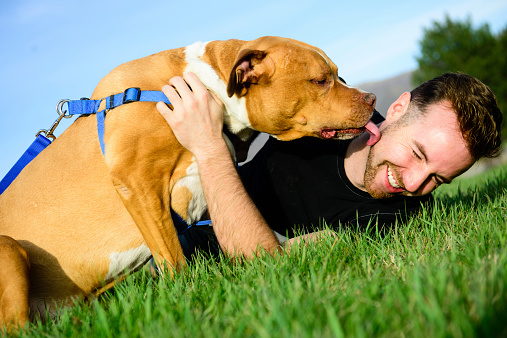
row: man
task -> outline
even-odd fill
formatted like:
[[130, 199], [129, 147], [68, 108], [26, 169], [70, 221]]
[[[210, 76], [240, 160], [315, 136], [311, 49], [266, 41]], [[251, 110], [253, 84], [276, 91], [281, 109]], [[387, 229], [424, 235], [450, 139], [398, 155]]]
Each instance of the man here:
[[[301, 226], [310, 232], [323, 221], [334, 226], [350, 224], [364, 226], [372, 221], [380, 225], [389, 224], [405, 218], [420, 209], [421, 204], [429, 200], [431, 192], [441, 184], [448, 183], [468, 169], [478, 158], [497, 156], [501, 145], [500, 132], [502, 117], [494, 95], [489, 88], [478, 80], [465, 74], [446, 74], [424, 83], [409, 93], [404, 93], [392, 104], [379, 128], [382, 137], [371, 140], [366, 133], [351, 141], [326, 141], [310, 138], [287, 142], [281, 142], [271, 138], [257, 156], [240, 170], [245, 187], [241, 182], [222, 136], [222, 105], [209, 94], [194, 74], [188, 73], [182, 78], [174, 78], [162, 89], [174, 106], [174, 112], [161, 102], [156, 106], [170, 125], [179, 141], [196, 156], [214, 232], [222, 250], [231, 255], [235, 253], [251, 256], [261, 247], [269, 251], [279, 248], [280, 240], [287, 245], [295, 239], [285, 239], [294, 236], [293, 227]], [[210, 239], [197, 232], [180, 239], [187, 254], [193, 252], [193, 245]], [[318, 231], [309, 236], [318, 236]]]

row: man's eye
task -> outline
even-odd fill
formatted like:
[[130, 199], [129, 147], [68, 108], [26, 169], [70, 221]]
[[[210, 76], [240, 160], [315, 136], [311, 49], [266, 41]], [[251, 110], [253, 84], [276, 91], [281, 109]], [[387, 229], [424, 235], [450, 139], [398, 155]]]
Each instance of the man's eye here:
[[446, 182], [444, 182], [436, 176], [433, 176], [433, 180], [437, 187], [438, 186], [439, 186], [445, 183]]
[[413, 150], [413, 154], [417, 159], [421, 160], [422, 159], [415, 150], [414, 152]]

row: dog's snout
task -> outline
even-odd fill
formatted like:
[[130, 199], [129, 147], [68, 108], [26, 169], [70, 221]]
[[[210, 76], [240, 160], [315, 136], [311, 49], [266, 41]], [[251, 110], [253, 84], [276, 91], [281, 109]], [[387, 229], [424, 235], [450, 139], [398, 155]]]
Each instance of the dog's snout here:
[[366, 104], [372, 107], [375, 107], [376, 101], [376, 95], [372, 93], [368, 93], [364, 96], [364, 100]]

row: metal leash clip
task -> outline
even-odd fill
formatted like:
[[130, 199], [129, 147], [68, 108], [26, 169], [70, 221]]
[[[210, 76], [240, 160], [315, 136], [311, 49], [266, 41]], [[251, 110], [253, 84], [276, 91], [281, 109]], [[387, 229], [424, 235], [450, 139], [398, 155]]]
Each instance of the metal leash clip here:
[[52, 138], [50, 139], [55, 140], [56, 138], [53, 133], [63, 118], [70, 118], [73, 116], [69, 114], [67, 114], [67, 110], [63, 110], [64, 103], [65, 104], [71, 101], [67, 99], [61, 99], [57, 104], [56, 109], [59, 116], [48, 130], [42, 129], [36, 134], [36, 137], [40, 135], [40, 134], [44, 134], [47, 138]]

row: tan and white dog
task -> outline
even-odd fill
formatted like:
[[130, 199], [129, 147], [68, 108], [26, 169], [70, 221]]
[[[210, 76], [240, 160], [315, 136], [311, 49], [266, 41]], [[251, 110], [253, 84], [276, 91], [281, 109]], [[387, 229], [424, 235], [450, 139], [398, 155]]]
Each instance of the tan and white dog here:
[[[184, 265], [185, 261], [170, 214], [171, 207], [189, 223], [199, 220], [206, 211], [206, 205], [193, 155], [180, 145], [152, 102], [135, 102], [113, 109], [107, 115], [105, 125], [105, 157], [100, 150], [95, 116], [82, 116], [25, 168], [0, 198], [0, 325], [23, 325], [29, 318], [55, 316], [57, 306], [68, 305], [76, 298], [98, 294], [109, 287], [128, 271], [135, 271], [144, 265], [153, 254], [156, 261], [177, 268]], [[184, 48], [169, 50], [120, 65], [102, 79], [93, 93], [92, 100], [123, 92], [128, 87], [138, 87], [144, 90], [159, 90], [174, 76], [191, 70], [225, 104], [225, 125], [231, 132], [245, 139], [255, 130], [266, 132], [282, 140], [290, 140], [306, 136], [346, 139], [361, 133], [369, 120], [375, 105], [375, 96], [345, 85], [338, 77], [336, 65], [319, 49], [298, 41], [276, 37], [265, 37], [251, 41], [229, 40], [194, 44]]]

